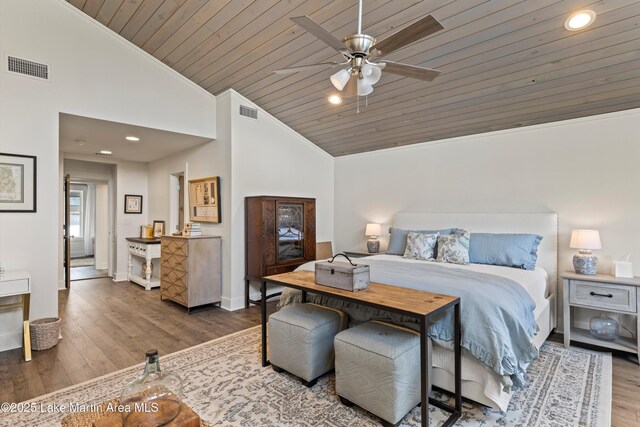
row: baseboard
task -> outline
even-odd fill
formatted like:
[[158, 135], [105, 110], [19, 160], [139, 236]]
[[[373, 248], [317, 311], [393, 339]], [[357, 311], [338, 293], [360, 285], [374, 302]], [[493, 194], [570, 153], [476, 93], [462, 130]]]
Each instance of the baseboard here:
[[65, 281], [63, 280], [59, 280], [58, 283], [58, 289], [60, 290], [64, 290], [65, 288]]
[[228, 311], [234, 311], [238, 310], [243, 309], [245, 308], [244, 303], [244, 298], [242, 297], [232, 298], [222, 297], [221, 300], [221, 308], [222, 308]]
[[113, 278], [114, 281], [116, 282], [120, 282], [127, 281], [128, 279], [128, 274], [126, 273], [114, 273]]
[[9, 333], [11, 334], [0, 335], [0, 352], [23, 347], [22, 346], [22, 339], [23, 335], [21, 332]]
[[105, 263], [101, 264], [97, 264], [95, 265], [95, 269], [100, 270], [107, 270], [108, 268], [108, 263]]

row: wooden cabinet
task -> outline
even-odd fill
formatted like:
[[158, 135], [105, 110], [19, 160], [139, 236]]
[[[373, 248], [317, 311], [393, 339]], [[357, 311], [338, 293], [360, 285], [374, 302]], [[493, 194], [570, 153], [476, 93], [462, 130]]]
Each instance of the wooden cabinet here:
[[215, 303], [220, 303], [221, 299], [221, 238], [213, 236], [190, 237], [178, 236], [163, 236], [161, 240], [161, 280], [160, 287], [162, 300], [171, 300], [188, 308]]
[[248, 307], [250, 302], [254, 302], [249, 299], [249, 286], [251, 281], [263, 283], [262, 277], [269, 275], [278, 274], [292, 271], [306, 262], [315, 260], [316, 230], [316, 214], [315, 199], [309, 198], [279, 197], [271, 196], [245, 197], [245, 306]]

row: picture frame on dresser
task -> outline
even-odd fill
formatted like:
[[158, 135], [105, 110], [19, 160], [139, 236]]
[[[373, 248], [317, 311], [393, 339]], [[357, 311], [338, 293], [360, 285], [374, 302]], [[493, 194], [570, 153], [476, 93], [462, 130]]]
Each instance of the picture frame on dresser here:
[[165, 233], [165, 221], [161, 220], [154, 220], [153, 223], [153, 236], [154, 238], [158, 238], [162, 237]]
[[191, 221], [196, 222], [221, 223], [220, 185], [220, 177], [218, 176], [189, 180], [189, 209]]
[[7, 153], [0, 153], [0, 212], [27, 213], [35, 213], [37, 206], [37, 156]]

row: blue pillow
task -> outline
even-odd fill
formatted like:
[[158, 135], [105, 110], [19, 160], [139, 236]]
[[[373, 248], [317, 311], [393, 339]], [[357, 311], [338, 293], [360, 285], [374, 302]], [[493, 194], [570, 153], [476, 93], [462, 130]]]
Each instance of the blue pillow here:
[[[392, 255], [404, 255], [406, 247], [408, 233], [411, 231], [418, 233], [429, 234], [434, 234], [438, 233], [442, 235], [446, 235], [451, 234], [451, 229], [435, 230], [405, 230], [397, 228], [391, 227], [390, 230], [390, 237], [388, 247], [385, 253]], [[437, 247], [435, 250], [437, 251]]]
[[537, 250], [543, 236], [531, 234], [505, 234], [483, 233], [471, 233], [469, 253], [470, 259], [470, 263], [504, 266], [529, 270], [534, 270], [537, 262]]

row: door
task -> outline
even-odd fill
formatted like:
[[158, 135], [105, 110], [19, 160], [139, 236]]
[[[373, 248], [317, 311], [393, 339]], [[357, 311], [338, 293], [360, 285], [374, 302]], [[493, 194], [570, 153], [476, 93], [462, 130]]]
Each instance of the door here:
[[64, 178], [64, 184], [63, 188], [64, 198], [64, 215], [63, 232], [64, 254], [63, 267], [64, 265], [64, 274], [65, 288], [70, 289], [70, 254], [71, 250], [70, 243], [70, 186], [71, 186], [69, 173]]

